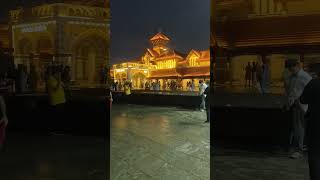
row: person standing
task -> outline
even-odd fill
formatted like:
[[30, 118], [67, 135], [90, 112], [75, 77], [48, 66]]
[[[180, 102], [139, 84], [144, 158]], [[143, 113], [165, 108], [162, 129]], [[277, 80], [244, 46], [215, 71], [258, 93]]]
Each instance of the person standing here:
[[207, 119], [206, 119], [205, 123], [209, 123], [210, 121], [210, 113], [211, 115], [210, 109], [211, 111], [210, 106], [210, 86], [208, 85], [204, 92], [205, 100], [206, 111], [206, 115]]
[[36, 68], [34, 64], [33, 63], [30, 67], [30, 79], [29, 77], [30, 87], [31, 91], [35, 92], [37, 90], [38, 82], [38, 75], [36, 71]]
[[8, 119], [6, 113], [6, 106], [5, 101], [3, 97], [3, 96], [0, 95], [0, 150], [2, 150], [4, 144], [6, 133], [6, 128], [8, 124]]
[[269, 89], [270, 77], [270, 71], [269, 66], [265, 61], [262, 66], [262, 70], [261, 83], [261, 88], [262, 94], [266, 94], [269, 93]]
[[52, 74], [50, 75], [49, 75], [47, 84], [48, 86], [48, 91], [49, 101], [51, 108], [51, 114], [52, 112], [51, 119], [52, 117], [50, 124], [52, 127], [54, 131], [58, 131], [62, 130], [62, 127], [64, 127], [64, 123], [61, 121], [62, 119], [66, 101], [65, 94], [63, 86], [63, 83], [61, 79], [61, 72], [60, 72], [58, 67], [54, 67], [52, 70]]
[[249, 61], [247, 65], [245, 68], [245, 87], [251, 87], [251, 75], [252, 67]]
[[204, 111], [206, 107], [205, 104], [205, 93], [204, 95], [205, 90], [208, 86], [206, 84], [203, 80], [200, 80], [199, 83], [199, 94], [201, 98], [200, 111]]
[[65, 66], [64, 68], [61, 76], [62, 80], [66, 98], [69, 100], [71, 99], [71, 91], [70, 86], [71, 82], [70, 67], [71, 66]]
[[195, 84], [193, 79], [192, 78], [191, 85], [191, 91], [193, 92], [195, 89]]
[[124, 87], [124, 91], [126, 96], [128, 96], [132, 93], [131, 92], [130, 82], [126, 81], [128, 82], [125, 82]]
[[20, 76], [21, 80], [20, 83], [21, 83], [20, 87], [21, 85], [21, 93], [25, 93], [27, 90], [28, 84], [28, 80], [27, 67], [24, 65], [23, 64]]
[[304, 116], [307, 111], [308, 107], [309, 106], [301, 104], [299, 99], [306, 85], [311, 81], [312, 77], [301, 68], [298, 60], [292, 59], [287, 59], [287, 67], [291, 74], [289, 80], [287, 99], [286, 108], [287, 110], [291, 110], [292, 114], [292, 132], [291, 130], [292, 137], [291, 148], [292, 154], [290, 154], [290, 158], [298, 158], [302, 157], [302, 153], [304, 148], [305, 126], [305, 120]]
[[283, 83], [285, 91], [285, 94], [288, 95], [290, 87], [290, 71], [288, 69], [288, 64], [286, 59], [285, 64], [285, 68], [282, 74], [283, 79]]
[[100, 72], [100, 83], [102, 86], [105, 82], [105, 77], [106, 71], [104, 66], [102, 66]]
[[103, 80], [104, 85], [107, 84], [108, 76], [108, 71], [109, 73], [108, 68], [107, 66], [104, 66], [104, 78], [103, 76], [104, 82]]
[[306, 124], [306, 138], [308, 149], [308, 158], [309, 170], [310, 180], [319, 180], [320, 178], [320, 140], [319, 142], [320, 136], [320, 120], [319, 122], [320, 116], [320, 81], [319, 77], [316, 78], [311, 80], [306, 86], [300, 98], [300, 102], [303, 104], [307, 104], [308, 106], [308, 110], [306, 116], [307, 117]]
[[110, 111], [111, 110], [113, 101], [112, 91], [110, 87], [111, 86], [107, 86], [106, 90], [108, 103], [109, 107]]
[[252, 83], [252, 87], [254, 87], [256, 85], [257, 81], [257, 63], [256, 62], [252, 62], [252, 70], [251, 75]]
[[260, 92], [262, 92], [262, 73], [263, 75], [262, 70], [262, 66], [258, 61], [256, 65], [257, 66], [257, 70], [256, 74], [257, 80], [257, 85], [256, 85]]

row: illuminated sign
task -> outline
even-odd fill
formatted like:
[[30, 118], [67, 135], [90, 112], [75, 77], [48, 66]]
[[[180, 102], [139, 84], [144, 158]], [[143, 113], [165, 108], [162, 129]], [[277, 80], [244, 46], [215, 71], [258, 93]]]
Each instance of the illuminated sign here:
[[47, 30], [47, 26], [43, 25], [39, 25], [37, 26], [33, 26], [22, 28], [21, 31], [22, 32], [26, 33], [31, 32], [42, 32]]

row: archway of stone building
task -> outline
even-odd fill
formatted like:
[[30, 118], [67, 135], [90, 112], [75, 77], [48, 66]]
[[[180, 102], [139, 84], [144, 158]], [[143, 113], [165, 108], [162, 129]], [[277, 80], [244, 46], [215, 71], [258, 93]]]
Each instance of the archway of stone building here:
[[135, 73], [132, 77], [132, 84], [135, 89], [142, 89], [144, 86], [145, 80], [146, 82], [146, 77], [143, 73], [139, 72], [137, 73]]
[[100, 76], [101, 67], [108, 66], [107, 62], [108, 52], [108, 45], [106, 39], [98, 35], [92, 35], [81, 38], [74, 46], [73, 49], [73, 62], [72, 64], [73, 74], [76, 80], [85, 84], [94, 84], [99, 82]]
[[36, 71], [38, 74], [41, 82], [43, 82], [45, 79], [45, 73], [48, 66], [53, 63], [54, 49], [53, 40], [49, 37], [51, 36], [45, 35], [47, 36], [42, 36], [38, 37], [36, 47], [36, 57], [34, 57], [34, 61], [32, 63], [35, 65]]
[[33, 44], [31, 39], [27, 38], [23, 38], [18, 41], [18, 46], [17, 53], [15, 53], [15, 64], [18, 65], [20, 64], [26, 66], [28, 70], [29, 68], [30, 60], [30, 56], [33, 52]]

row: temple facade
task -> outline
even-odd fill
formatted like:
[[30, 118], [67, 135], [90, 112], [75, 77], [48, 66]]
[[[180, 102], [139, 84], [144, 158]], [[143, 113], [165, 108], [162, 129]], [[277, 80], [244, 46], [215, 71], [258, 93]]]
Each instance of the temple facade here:
[[125, 81], [131, 81], [134, 88], [137, 89], [143, 89], [146, 82], [160, 82], [160, 89], [168, 89], [167, 83], [175, 82], [181, 90], [188, 90], [187, 83], [194, 81], [197, 87], [200, 79], [205, 80], [210, 80], [210, 50], [192, 50], [185, 54], [169, 48], [170, 38], [162, 33], [158, 33], [149, 39], [149, 40], [153, 48], [147, 48], [145, 52], [140, 59], [134, 60], [119, 64], [114, 64], [112, 67], [112, 72], [114, 81], [122, 83]]
[[10, 47], [9, 26], [7, 23], [2, 22], [2, 24], [0, 21], [0, 47], [4, 48], [8, 48]]
[[45, 70], [48, 65], [53, 64], [61, 64], [71, 66], [72, 80], [80, 84], [94, 84], [98, 82], [100, 69], [104, 66], [108, 66], [109, 62], [109, 36], [110, 10], [106, 5], [108, 1], [80, 1], [82, 2], [69, 0], [62, 3], [44, 4], [38, 6], [27, 8], [21, 8], [10, 11], [10, 19], [11, 43], [14, 50], [14, 62], [16, 65], [21, 64], [26, 65], [28, 70], [32, 64], [35, 66], [41, 80], [43, 80]]
[[317, 20], [320, 16], [320, 2], [316, 0], [223, 0], [219, 0], [213, 4], [212, 21], [211, 45], [215, 47], [216, 56], [212, 63], [215, 68], [215, 76], [218, 83], [244, 84], [245, 78], [245, 67], [248, 62], [267, 63], [270, 68], [271, 85], [276, 86], [282, 86], [282, 75], [285, 59], [289, 57], [299, 59], [302, 63], [305, 69], [310, 69], [311, 65], [315, 64], [320, 62], [320, 33], [319, 35], [320, 26]]

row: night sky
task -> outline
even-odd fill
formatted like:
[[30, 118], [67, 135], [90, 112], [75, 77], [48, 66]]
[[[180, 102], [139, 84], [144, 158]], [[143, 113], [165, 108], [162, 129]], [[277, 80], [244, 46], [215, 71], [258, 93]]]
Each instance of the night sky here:
[[111, 64], [120, 62], [126, 60], [130, 60], [138, 58], [144, 53], [146, 48], [151, 47], [148, 41], [149, 38], [160, 30], [165, 34], [171, 38], [171, 47], [183, 53], [187, 53], [192, 49], [204, 50], [209, 49], [209, 45], [210, 37], [209, 33], [210, 29], [210, 0], [111, 0], [111, 48], [110, 52], [111, 56]]
[[5, 19], [6, 21], [8, 16], [9, 10], [16, 9], [20, 6], [23, 7], [28, 7], [45, 3], [59, 2], [61, 0], [0, 0], [0, 20], [4, 21]]
[[[124, 60], [138, 59], [150, 45], [148, 39], [160, 30], [165, 34], [171, 38], [171, 47], [183, 53], [187, 53], [192, 49], [204, 50], [209, 48], [210, 12], [210, 0], [111, 0], [111, 47], [110, 52], [111, 58], [111, 63], [117, 63]], [[0, 21], [6, 18], [9, 9], [15, 9], [19, 6], [31, 6], [45, 2], [56, 2], [60, 0], [0, 0]]]

